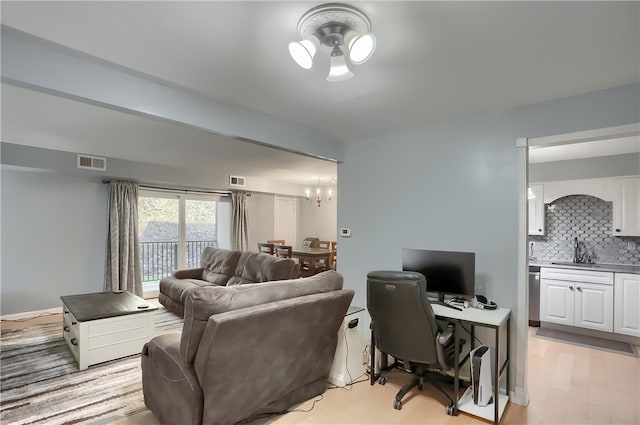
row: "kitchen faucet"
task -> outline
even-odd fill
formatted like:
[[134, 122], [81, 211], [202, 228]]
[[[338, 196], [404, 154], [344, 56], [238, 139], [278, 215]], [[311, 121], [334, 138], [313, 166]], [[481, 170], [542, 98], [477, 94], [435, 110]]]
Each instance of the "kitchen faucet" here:
[[578, 237], [575, 237], [574, 242], [574, 257], [573, 262], [576, 263], [582, 263], [584, 260], [585, 254], [583, 253], [581, 257], [579, 254], [579, 244]]

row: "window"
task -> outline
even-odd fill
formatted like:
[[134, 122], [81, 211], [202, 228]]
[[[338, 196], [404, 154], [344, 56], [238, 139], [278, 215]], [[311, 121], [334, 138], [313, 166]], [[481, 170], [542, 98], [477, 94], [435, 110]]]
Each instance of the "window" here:
[[217, 196], [202, 196], [165, 193], [161, 192], [141, 191], [138, 202], [139, 238], [143, 288], [145, 299], [158, 296], [158, 286], [160, 279], [169, 275], [176, 269], [199, 267], [201, 253], [207, 246], [228, 248], [230, 244], [229, 236], [230, 232], [230, 203]]

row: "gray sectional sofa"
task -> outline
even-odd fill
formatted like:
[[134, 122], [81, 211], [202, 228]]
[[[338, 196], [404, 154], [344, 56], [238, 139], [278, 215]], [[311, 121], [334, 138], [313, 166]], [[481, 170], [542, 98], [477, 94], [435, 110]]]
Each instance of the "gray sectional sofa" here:
[[280, 412], [324, 392], [336, 349], [338, 330], [354, 294], [353, 290], [342, 290], [343, 277], [335, 271], [327, 271], [311, 277], [250, 285], [206, 286], [187, 291], [184, 312], [184, 326], [182, 332], [165, 334], [154, 338], [144, 346], [142, 356], [143, 391], [146, 405], [163, 424], [210, 425], [233, 424], [243, 419], [264, 413]]
[[291, 279], [298, 276], [299, 266], [293, 259], [279, 258], [266, 254], [244, 251], [237, 251], [207, 247], [201, 255], [201, 267], [197, 268], [177, 270], [172, 275], [161, 280], [159, 286], [159, 302], [169, 310], [182, 316], [188, 291], [193, 288], [212, 286], [228, 286]]

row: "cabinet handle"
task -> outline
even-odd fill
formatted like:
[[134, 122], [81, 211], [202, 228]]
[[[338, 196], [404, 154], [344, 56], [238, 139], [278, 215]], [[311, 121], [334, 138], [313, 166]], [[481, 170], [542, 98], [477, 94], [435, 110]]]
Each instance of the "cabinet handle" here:
[[618, 228], [614, 230], [617, 232], [621, 232], [621, 229]]
[[72, 345], [77, 346], [78, 344], [77, 340], [76, 338], [72, 338], [70, 341]]
[[69, 313], [68, 309], [67, 311], [66, 309], [64, 312], [65, 315]]
[[65, 325], [63, 328], [63, 329], [65, 332], [69, 332], [70, 330], [69, 326]]
[[73, 322], [70, 324], [75, 325], [78, 323], [76, 321], [71, 321]]
[[542, 232], [542, 229], [538, 229], [539, 232]]
[[576, 287], [577, 291], [580, 291], [581, 293], [582, 289], [581, 287], [577, 287], [577, 289]]
[[574, 289], [574, 287], [573, 286], [569, 286], [569, 288], [572, 292]]

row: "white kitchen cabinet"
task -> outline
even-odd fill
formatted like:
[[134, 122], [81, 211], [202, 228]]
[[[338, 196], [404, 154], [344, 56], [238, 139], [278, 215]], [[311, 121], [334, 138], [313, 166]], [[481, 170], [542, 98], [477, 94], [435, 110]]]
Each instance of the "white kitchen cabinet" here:
[[640, 177], [623, 178], [614, 179], [615, 196], [613, 203], [613, 236], [640, 236]]
[[530, 184], [529, 188], [536, 197], [528, 200], [528, 235], [545, 235], [545, 218], [544, 195], [544, 184]]
[[640, 275], [636, 274], [615, 273], [614, 294], [614, 332], [629, 335], [640, 337]]
[[572, 282], [549, 279], [541, 279], [540, 292], [540, 320], [568, 325], [574, 325], [574, 285]]
[[580, 282], [576, 282], [575, 294], [574, 321], [574, 325], [580, 327], [605, 331], [613, 331], [613, 306], [614, 287], [610, 285], [595, 284]]
[[583, 270], [552, 268], [541, 268], [541, 283], [540, 320], [560, 324], [613, 332], [613, 298], [614, 294], [613, 279], [613, 273], [607, 272], [595, 272]]

